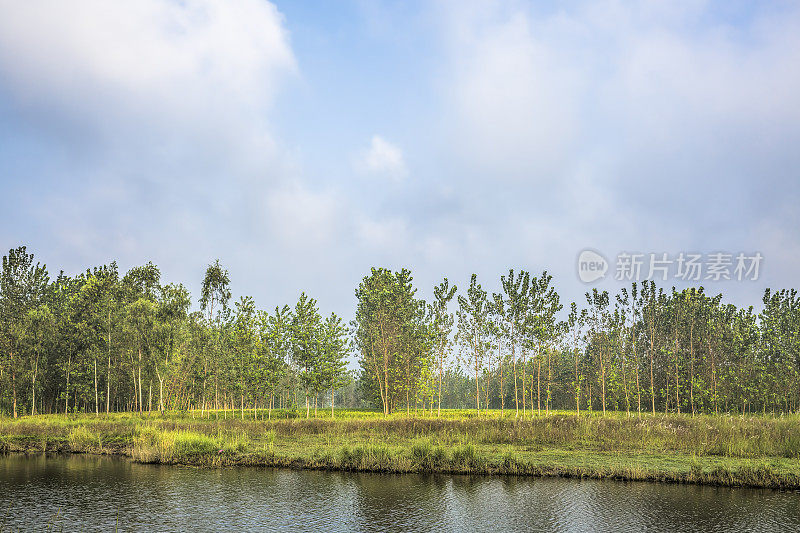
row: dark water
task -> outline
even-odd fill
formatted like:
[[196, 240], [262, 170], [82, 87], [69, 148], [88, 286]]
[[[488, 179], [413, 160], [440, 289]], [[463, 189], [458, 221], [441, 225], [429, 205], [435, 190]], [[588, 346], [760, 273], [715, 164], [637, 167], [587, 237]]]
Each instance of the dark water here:
[[122, 459], [99, 457], [44, 457], [0, 456], [0, 530], [113, 531], [118, 520], [120, 531], [215, 531], [238, 530], [281, 531], [478, 531], [672, 531], [688, 532], [739, 531], [800, 532], [800, 493], [765, 490], [729, 489], [680, 485], [544, 479], [434, 475], [380, 475], [251, 468], [217, 469], [140, 465]]

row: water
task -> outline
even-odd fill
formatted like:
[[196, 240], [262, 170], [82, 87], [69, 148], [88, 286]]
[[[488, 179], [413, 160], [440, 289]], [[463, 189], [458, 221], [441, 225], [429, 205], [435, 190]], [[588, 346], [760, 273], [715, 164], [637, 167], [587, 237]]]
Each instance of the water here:
[[658, 531], [703, 532], [724, 531], [800, 531], [800, 493], [766, 490], [732, 489], [682, 485], [477, 476], [364, 474], [255, 468], [206, 469], [135, 464], [120, 458], [84, 456], [10, 456], [0, 456], [0, 531], [15, 530], [113, 531], [118, 520], [120, 531], [214, 531], [237, 530], [282, 531], [488, 531]]

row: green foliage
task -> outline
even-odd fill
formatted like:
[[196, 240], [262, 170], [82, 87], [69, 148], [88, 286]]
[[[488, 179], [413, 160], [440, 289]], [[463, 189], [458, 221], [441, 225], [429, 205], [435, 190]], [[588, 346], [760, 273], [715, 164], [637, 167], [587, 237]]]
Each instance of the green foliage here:
[[[306, 417], [324, 405], [377, 406], [386, 418], [401, 410], [407, 413], [473, 406], [486, 417], [514, 406], [515, 417], [570, 408], [582, 414], [619, 411], [642, 418], [646, 414], [789, 414], [800, 410], [800, 299], [795, 289], [766, 290], [760, 311], [727, 303], [721, 294], [709, 296], [702, 287], [665, 290], [651, 281], [634, 283], [615, 294], [595, 290], [587, 294], [584, 307], [572, 302], [565, 313], [551, 276], [513, 269], [499, 278], [498, 292], [487, 292], [474, 274], [462, 294], [447, 278], [434, 288], [431, 303], [419, 298], [410, 271], [373, 268], [356, 289], [357, 305], [350, 330], [338, 315], [321, 313], [317, 301], [302, 292], [296, 304], [276, 306], [270, 314], [245, 295], [229, 307], [231, 278], [218, 260], [207, 267], [201, 288], [200, 311], [190, 312], [191, 298], [184, 285], [162, 282], [159, 268], [151, 262], [131, 269], [121, 277], [113, 263], [51, 280], [46, 270], [22, 247], [7, 252], [0, 273], [0, 412], [13, 416], [52, 413], [185, 410], [200, 417], [226, 420], [234, 409], [239, 419], [274, 416], [301, 416], [288, 408], [304, 407]], [[347, 365], [351, 347], [361, 368], [355, 383]], [[783, 456], [797, 456], [797, 443], [787, 441]]]

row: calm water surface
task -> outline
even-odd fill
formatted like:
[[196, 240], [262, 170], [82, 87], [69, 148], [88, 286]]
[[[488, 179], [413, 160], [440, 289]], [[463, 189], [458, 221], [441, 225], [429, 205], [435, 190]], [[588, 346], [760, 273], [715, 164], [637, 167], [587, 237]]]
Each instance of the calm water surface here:
[[113, 531], [118, 520], [120, 531], [214, 531], [237, 530], [278, 531], [491, 531], [674, 531], [687, 532], [740, 531], [800, 532], [800, 493], [765, 490], [731, 489], [678, 485], [478, 476], [361, 474], [253, 468], [203, 469], [135, 464], [120, 458], [72, 456], [10, 456], [0, 456], [0, 531], [15, 530]]

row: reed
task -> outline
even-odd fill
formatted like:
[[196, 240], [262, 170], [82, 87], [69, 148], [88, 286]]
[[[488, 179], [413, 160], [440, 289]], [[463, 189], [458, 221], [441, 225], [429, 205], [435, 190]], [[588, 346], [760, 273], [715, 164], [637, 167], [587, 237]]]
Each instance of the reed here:
[[619, 413], [585, 416], [563, 411], [543, 416], [490, 413], [479, 417], [468, 411], [445, 411], [442, 418], [399, 414], [388, 417], [369, 411], [336, 411], [335, 417], [301, 418], [290, 411], [273, 411], [272, 421], [255, 416], [244, 420], [186, 413], [86, 415], [52, 415], [0, 420], [0, 450], [10, 452], [75, 452], [125, 455], [144, 463], [183, 464], [202, 466], [251, 465], [391, 472], [440, 472], [523, 475], [548, 475], [788, 488], [800, 488], [800, 417], [649, 415], [640, 418]]

